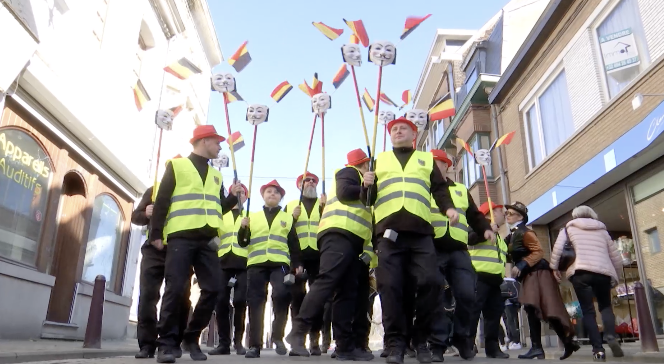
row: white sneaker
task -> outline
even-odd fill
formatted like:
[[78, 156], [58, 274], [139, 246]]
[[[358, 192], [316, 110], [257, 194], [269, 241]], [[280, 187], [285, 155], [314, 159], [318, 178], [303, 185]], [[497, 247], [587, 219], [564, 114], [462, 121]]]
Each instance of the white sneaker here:
[[522, 349], [522, 345], [519, 343], [511, 342], [509, 345], [509, 350], [518, 350]]
[[500, 346], [500, 350], [504, 352], [508, 350], [508, 347], [505, 345], [500, 345], [499, 348]]

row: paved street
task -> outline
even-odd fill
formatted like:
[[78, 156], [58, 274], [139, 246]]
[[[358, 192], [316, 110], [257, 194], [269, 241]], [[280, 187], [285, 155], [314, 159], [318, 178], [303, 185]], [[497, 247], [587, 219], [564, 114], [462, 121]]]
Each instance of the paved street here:
[[[261, 352], [262, 358], [252, 361], [241, 356], [234, 355], [226, 356], [209, 356], [207, 362], [214, 363], [234, 364], [247, 363], [302, 363], [306, 362], [325, 363], [331, 363], [332, 359], [327, 354], [320, 357], [301, 358], [276, 355], [273, 350]], [[34, 362], [36, 364], [116, 364], [149, 364], [157, 362], [151, 359], [145, 360], [138, 360], [129, 356], [99, 359], [83, 359], [61, 360]], [[621, 362], [662, 363], [661, 355], [652, 355], [654, 356], [642, 355], [644, 356], [623, 358], [623, 360], [608, 358], [607, 362]], [[495, 359], [490, 359], [480, 356], [471, 361], [475, 364], [494, 363], [523, 363], [523, 360], [516, 359], [517, 352], [514, 359], [503, 360]], [[565, 361], [566, 364], [583, 363], [588, 363], [592, 361], [588, 350], [572, 357]], [[465, 361], [457, 357], [446, 356], [445, 363], [462, 363], [467, 361]], [[177, 361], [179, 363], [193, 363], [187, 354]], [[407, 358], [406, 364], [414, 364], [418, 363], [415, 359]], [[384, 359], [378, 357], [371, 362], [374, 363], [384, 363]], [[557, 355], [554, 357], [547, 357], [547, 361], [552, 361], [559, 362]], [[374, 353], [378, 356], [378, 351]]]

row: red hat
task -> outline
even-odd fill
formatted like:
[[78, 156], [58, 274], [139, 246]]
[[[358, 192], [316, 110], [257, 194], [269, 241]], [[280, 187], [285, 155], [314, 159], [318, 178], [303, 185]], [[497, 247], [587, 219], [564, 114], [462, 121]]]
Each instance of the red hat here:
[[286, 195], [285, 191], [279, 184], [275, 179], [268, 183], [262, 186], [261, 185], [260, 192], [262, 196], [264, 192], [268, 187], [275, 187], [280, 193], [282, 198]]
[[356, 166], [366, 162], [370, 160], [369, 159], [366, 154], [362, 149], [358, 148], [358, 149], [353, 150], [347, 154], [347, 158], [348, 164], [345, 166]]
[[[317, 185], [319, 181], [319, 180], [318, 176], [315, 175], [307, 171], [306, 174], [308, 179], [309, 178], [313, 178], [315, 181]], [[302, 185], [302, 181], [304, 177], [304, 175], [299, 175], [296, 182], [296, 185], [299, 189]]]
[[442, 161], [442, 162], [446, 163], [449, 167], [453, 165], [452, 161], [450, 160], [445, 151], [437, 149], [432, 149], [431, 152], [433, 155], [434, 160]]
[[169, 162], [174, 159], [182, 158], [183, 157], [179, 154], [177, 154], [177, 155], [168, 160], [166, 160], [165, 165], [168, 165]]
[[411, 127], [414, 132], [418, 132], [417, 127], [413, 122], [409, 120], [404, 117], [399, 118], [391, 121], [387, 124], [387, 128], [390, 135], [391, 135], [391, 130], [393, 126], [394, 125], [398, 123], [403, 123], [407, 124]]
[[[479, 208], [479, 211], [483, 214], [485, 215], [489, 213], [489, 204], [488, 202], [484, 202]], [[503, 205], [498, 205], [492, 202], [491, 204], [492, 206], [492, 210], [498, 208], [503, 208]]]
[[[245, 195], [248, 195], [248, 191], [247, 187], [243, 184], [241, 184], [242, 188], [244, 189]], [[231, 192], [231, 191], [232, 185], [228, 187], [230, 188], [228, 190], [230, 194]], [[261, 193], [262, 195], [262, 190]]]
[[226, 140], [223, 136], [218, 135], [214, 126], [212, 125], [197, 125], [193, 132], [193, 136], [190, 140], [191, 145], [196, 141], [205, 138], [216, 137], [219, 142], [222, 142]]

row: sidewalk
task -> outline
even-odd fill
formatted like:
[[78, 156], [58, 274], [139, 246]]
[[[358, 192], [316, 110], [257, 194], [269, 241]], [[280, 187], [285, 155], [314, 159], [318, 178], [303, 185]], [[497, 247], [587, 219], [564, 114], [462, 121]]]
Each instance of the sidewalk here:
[[40, 340], [0, 340], [0, 364], [20, 363], [29, 362], [51, 360], [100, 358], [134, 355], [138, 350], [138, 346], [135, 339], [131, 339], [115, 341], [103, 341], [101, 345], [101, 349], [84, 349], [81, 341]]
[[[664, 363], [664, 340], [658, 340], [660, 352], [648, 353], [641, 352], [641, 347], [639, 342], [623, 343], [621, 346], [625, 356], [621, 358], [614, 358], [611, 354], [609, 347], [605, 344], [607, 358], [607, 362], [643, 363]], [[592, 357], [592, 347], [589, 345], [582, 345], [579, 351], [573, 354], [568, 360], [576, 362], [593, 362]], [[562, 351], [560, 351], [555, 347], [545, 347], [546, 360], [557, 360], [562, 355]], [[511, 357], [515, 358], [520, 354], [525, 354], [529, 348], [525, 348], [517, 351], [508, 351]], [[482, 349], [480, 349], [480, 354], [483, 354]]]

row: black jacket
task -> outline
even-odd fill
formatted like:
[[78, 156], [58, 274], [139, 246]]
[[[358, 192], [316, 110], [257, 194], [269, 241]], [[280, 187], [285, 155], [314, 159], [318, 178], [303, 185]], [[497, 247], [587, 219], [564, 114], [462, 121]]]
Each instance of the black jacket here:
[[[295, 268], [301, 265], [301, 257], [299, 241], [293, 224], [287, 238], [287, 242], [289, 250], [291, 264], [289, 265], [294, 268]], [[242, 247], [246, 247], [250, 244], [251, 234], [251, 226], [248, 228], [242, 226], [238, 232], [238, 244]], [[277, 214], [281, 211], [281, 207], [279, 206], [272, 208], [265, 206], [262, 208], [270, 228]], [[275, 266], [282, 266], [289, 268], [288, 266], [282, 263], [268, 261], [264, 263], [259, 264], [259, 266], [268, 266], [266, 267]]]
[[[342, 203], [351, 203], [360, 200], [362, 190], [363, 186], [357, 170], [351, 167], [345, 167], [337, 172], [335, 175], [335, 191], [337, 199]], [[347, 238], [350, 242], [360, 242], [360, 244], [364, 244], [363, 239], [347, 230], [339, 228], [329, 228], [317, 235], [319, 240], [324, 236], [330, 233], [336, 233], [341, 234]]]
[[[245, 257], [239, 256], [231, 251], [220, 258], [220, 262], [222, 269], [246, 269], [247, 263], [247, 258]], [[240, 209], [233, 209], [229, 212], [233, 214], [234, 221], [237, 221], [238, 218], [243, 218], [240, 215]]]

